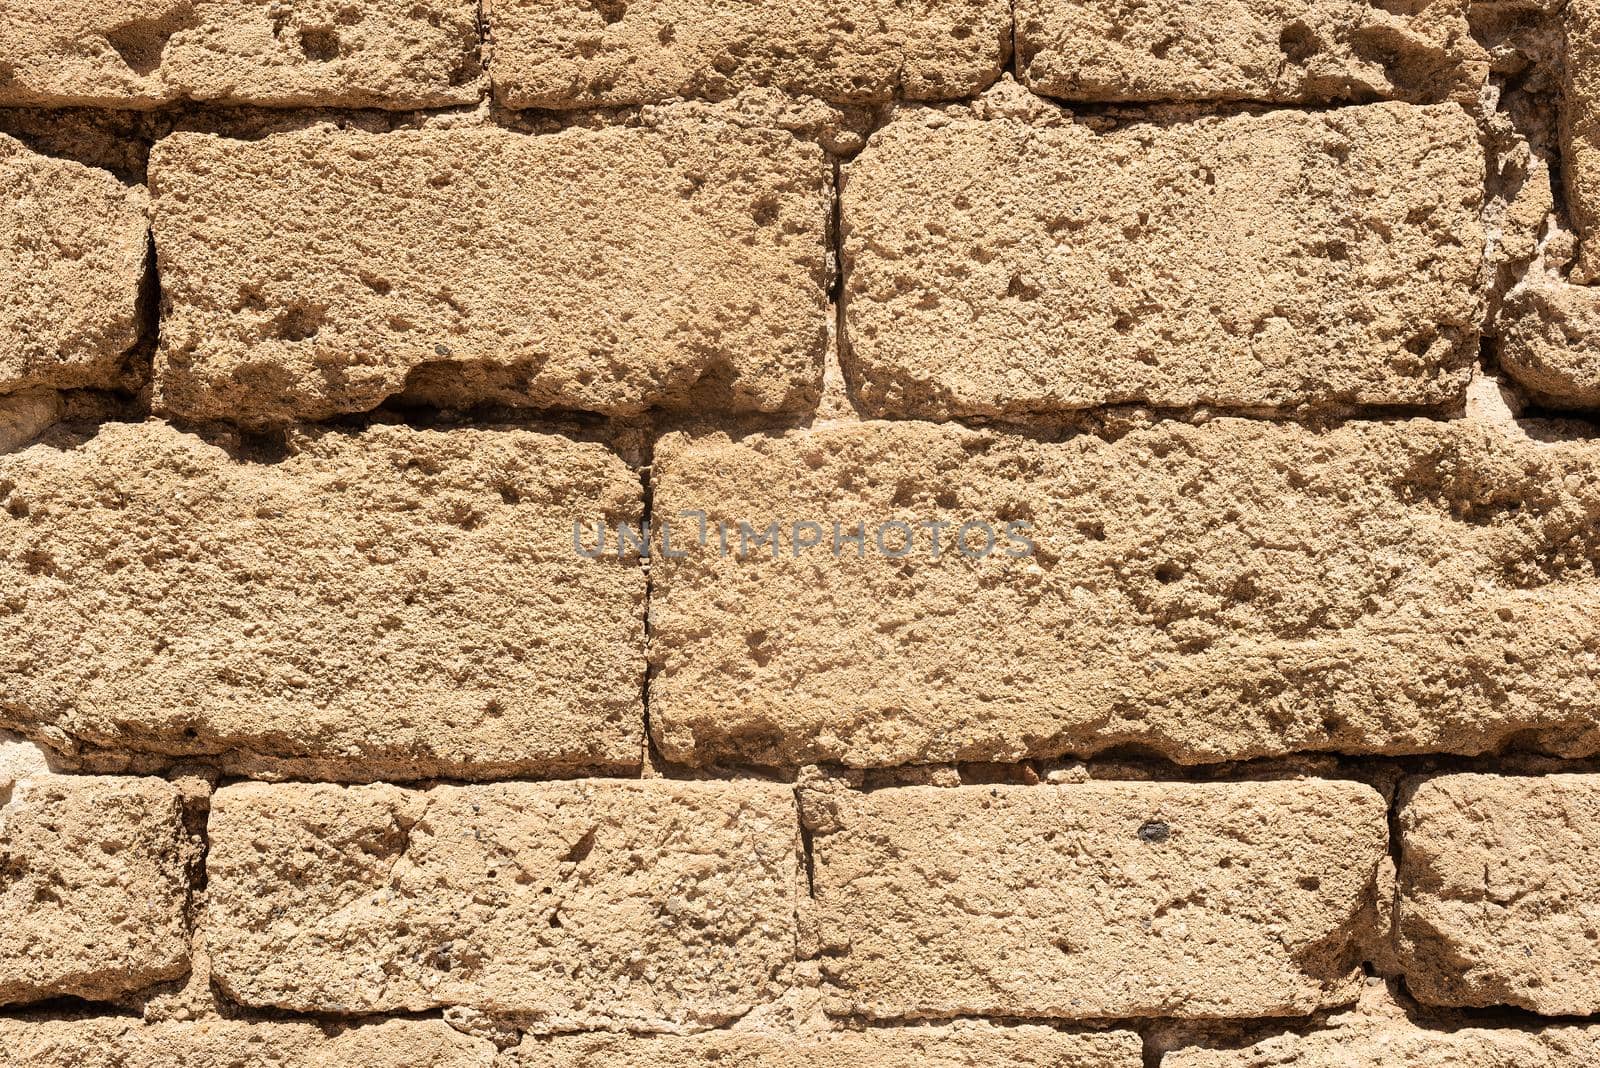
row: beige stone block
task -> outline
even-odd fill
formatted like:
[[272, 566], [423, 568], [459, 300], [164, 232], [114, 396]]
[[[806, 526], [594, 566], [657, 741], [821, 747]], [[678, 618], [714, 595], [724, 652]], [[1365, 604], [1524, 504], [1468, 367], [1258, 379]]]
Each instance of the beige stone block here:
[[276, 768], [339, 778], [489, 777], [638, 767], [641, 752], [643, 575], [633, 557], [586, 560], [573, 552], [573, 522], [639, 523], [643, 494], [636, 474], [606, 446], [522, 429], [423, 431], [393, 425], [293, 432], [278, 455], [150, 422], [52, 430], [35, 445], [0, 459], [0, 723], [65, 748], [110, 749], [160, 757], [201, 756], [237, 773]]
[[893, 98], [938, 99], [970, 96], [995, 81], [1010, 54], [1012, 24], [1010, 6], [999, 0], [868, 0], [864, 3], [818, 0], [795, 3], [760, 0], [730, 4], [698, 0], [639, 0], [593, 4], [575, 0], [490, 0], [485, 5], [494, 46], [494, 81], [498, 97], [511, 107], [585, 107], [658, 101], [678, 96], [722, 98], [756, 86], [846, 103], [878, 102]]
[[1539, 404], [1554, 408], [1577, 409], [1600, 407], [1600, 287], [1567, 284], [1536, 269], [1506, 297], [1500, 316], [1499, 364]]
[[879, 1019], [973, 1015], [1061, 1018], [1299, 1016], [1354, 999], [1359, 987], [1358, 916], [1371, 900], [1387, 837], [1384, 800], [1368, 786], [1349, 782], [1287, 781], [1213, 784], [1111, 783], [1053, 786], [884, 789], [834, 800], [831, 826], [814, 836], [815, 893], [830, 1011]]
[[[178, 790], [158, 778], [40, 776], [0, 782], [0, 972], [0, 1004], [28, 1003], [63, 996], [105, 1000], [183, 975], [188, 968], [187, 875], [191, 849], [182, 824]], [[0, 1063], [4, 1063], [6, 1043], [0, 1038]]]
[[17, 140], [0, 133], [0, 247], [0, 394], [40, 386], [52, 388], [110, 387], [122, 380], [124, 361], [139, 339], [139, 295], [146, 268], [148, 237], [148, 198], [143, 187], [124, 185], [109, 172], [36, 153]]
[[374, 1013], [462, 1007], [517, 1018], [532, 1030], [690, 1031], [728, 1024], [781, 993], [794, 956], [799, 868], [798, 822], [791, 788], [762, 783], [591, 780], [544, 784], [518, 783], [408, 791], [385, 785], [358, 787], [248, 784], [224, 788], [216, 794], [210, 824], [208, 941], [215, 980], [241, 1004], [311, 1012]]
[[[1209, 762], [1317, 750], [1390, 754], [1491, 751], [1510, 738], [1572, 757], [1600, 752], [1600, 624], [1599, 447], [1592, 441], [1538, 442], [1475, 423], [1410, 420], [1351, 422], [1327, 431], [1257, 420], [1218, 419], [1198, 426], [1167, 420], [1106, 437], [1083, 433], [1060, 442], [955, 426], [871, 422], [763, 435], [668, 436], [654, 453], [654, 520], [672, 523], [672, 558], [659, 543], [653, 563], [651, 726], [662, 753], [674, 762], [791, 767], [828, 762], [868, 768], [941, 761], [1013, 761], [1130, 746], [1184, 762]], [[964, 523], [987, 524], [995, 544], [980, 559], [953, 547]], [[965, 534], [968, 553], [981, 553], [988, 535], [977, 525]], [[695, 511], [706, 513], [707, 544], [697, 544]], [[757, 539], [779, 523], [779, 551]], [[910, 552], [894, 523], [913, 527]]]
[[846, 235], [846, 373], [868, 412], [889, 417], [1045, 419], [1068, 410], [1126, 403], [1173, 407], [1293, 408], [1306, 405], [1446, 405], [1459, 403], [1478, 353], [1484, 160], [1475, 123], [1460, 107], [1380, 104], [1310, 113], [1292, 110], [1133, 123], [1104, 133], [1046, 106], [1032, 114], [903, 110], [847, 168], [842, 206]]
[[481, 98], [486, 84], [480, 62], [476, 4], [471, 0], [385, 0], [350, 5], [333, 0], [119, 0], [0, 0], [0, 104], [145, 108], [180, 99], [274, 106], [414, 108], [467, 104]]
[[570, 129], [542, 137], [489, 128], [363, 133], [316, 129], [244, 141], [181, 133], [157, 144], [150, 166], [166, 310], [157, 362], [157, 404], [179, 417], [259, 424], [367, 410], [399, 392], [446, 405], [487, 401], [634, 416], [656, 406], [773, 411], [805, 408], [819, 396], [827, 318], [825, 278], [830, 176], [820, 151], [784, 131], [747, 129], [709, 120], [642, 128]]
[[1016, 6], [1019, 65], [1024, 81], [1038, 93], [1076, 100], [1119, 101], [1231, 100], [1310, 103], [1396, 99], [1431, 102], [1455, 98], [1471, 104], [1488, 77], [1488, 56], [1470, 33], [1467, 0], [1429, 0], [1401, 5], [1355, 0], [1161, 0], [1133, 5], [1112, 0], [1019, 0]]
[[1600, 839], [1600, 776], [1583, 774], [1516, 777], [1460, 773], [1422, 781], [1403, 799], [1399, 910], [1399, 947], [1409, 992], [1425, 1003], [1450, 1006], [1510, 1005], [1547, 1015], [1590, 1015], [1600, 1011], [1600, 860], [1594, 859]]

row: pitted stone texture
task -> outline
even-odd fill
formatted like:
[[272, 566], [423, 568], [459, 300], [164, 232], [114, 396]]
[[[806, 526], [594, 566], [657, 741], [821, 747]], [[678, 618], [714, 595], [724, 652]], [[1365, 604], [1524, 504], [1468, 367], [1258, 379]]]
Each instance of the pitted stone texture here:
[[848, 167], [844, 191], [847, 332], [846, 371], [869, 412], [884, 416], [1031, 418], [1070, 409], [1129, 402], [1168, 406], [1292, 407], [1309, 404], [1458, 404], [1477, 356], [1483, 158], [1472, 119], [1458, 107], [1382, 104], [1316, 113], [1289, 111], [1140, 124], [1102, 134], [1050, 112], [1031, 119], [903, 110]]
[[[23, 1003], [64, 996], [103, 1000], [184, 975], [189, 941], [186, 917], [189, 846], [182, 825], [178, 790], [157, 778], [43, 776], [0, 783], [0, 931], [0, 1004]], [[0, 1064], [6, 1044], [0, 1040]]]
[[125, 358], [139, 339], [138, 297], [146, 267], [148, 198], [143, 187], [126, 187], [110, 173], [74, 162], [40, 155], [13, 138], [0, 133], [0, 243], [0, 394], [39, 385], [53, 388], [110, 387], [119, 383]]
[[640, 128], [571, 129], [543, 137], [485, 128], [367, 134], [317, 129], [244, 142], [207, 135], [176, 135], [155, 146], [150, 169], [166, 305], [157, 368], [158, 403], [177, 416], [257, 424], [367, 410], [402, 390], [438, 403], [489, 401], [630, 415], [661, 405], [771, 411], [805, 408], [819, 396], [827, 314], [824, 280], [830, 179], [820, 150], [781, 131], [747, 129], [709, 120]]
[[880, 102], [898, 96], [910, 99], [947, 99], [973, 95], [997, 79], [1010, 52], [1011, 10], [1003, 0], [868, 0], [864, 3], [816, 0], [795, 3], [766, 0], [729, 4], [698, 0], [635, 0], [594, 4], [576, 0], [490, 0], [485, 5], [494, 46], [496, 93], [510, 107], [581, 107], [652, 102], [680, 96], [721, 98], [755, 86], [849, 103]]
[[1488, 78], [1488, 54], [1471, 38], [1465, 0], [1424, 0], [1420, 3], [1389, 4], [1358, 0], [1164, 0], [1134, 4], [1121, 0], [1018, 0], [1017, 37], [1023, 81], [1040, 94], [1078, 100], [1123, 101], [1236, 100], [1309, 103], [1390, 99], [1433, 102], [1454, 98], [1471, 104]]
[[507, 1056], [504, 1068], [693, 1068], [995, 1068], [1139, 1068], [1144, 1063], [1139, 1035], [1126, 1031], [1073, 1035], [1038, 1026], [1000, 1027], [979, 1023], [963, 1023], [945, 1027], [905, 1027], [787, 1037], [755, 1033], [723, 1032], [687, 1037], [633, 1037], [618, 1035], [593, 1035], [527, 1040]]
[[1334, 1018], [1334, 1026], [1304, 1034], [1283, 1034], [1237, 1049], [1180, 1049], [1163, 1055], [1163, 1068], [1416, 1068], [1589, 1068], [1600, 1055], [1600, 1027], [1554, 1027], [1538, 1030], [1472, 1027], [1459, 1028], [1450, 1023], [1426, 1027], [1401, 1019], [1379, 1020]]
[[53, 743], [199, 757], [250, 773], [258, 761], [297, 763], [310, 775], [354, 778], [483, 777], [589, 768], [634, 769], [640, 760], [643, 578], [634, 559], [582, 560], [571, 548], [574, 520], [638, 523], [643, 501], [637, 476], [605, 446], [521, 430], [421, 431], [381, 424], [359, 432], [309, 430], [291, 434], [283, 456], [261, 456], [152, 422], [102, 425], [96, 434], [59, 427], [28, 448], [0, 460], [0, 723]]
[[1354, 999], [1359, 987], [1358, 916], [1373, 899], [1375, 871], [1386, 854], [1386, 812], [1382, 797], [1362, 783], [1302, 781], [1211, 784], [1109, 783], [1051, 786], [886, 789], [834, 799], [831, 826], [814, 837], [815, 892], [829, 1011], [879, 1019], [973, 1015], [1060, 1018], [1297, 1016]]
[[[1084, 434], [1056, 444], [1008, 434], [918, 423], [866, 423], [764, 436], [667, 436], [654, 453], [654, 519], [673, 523], [673, 559], [658, 551], [653, 565], [651, 726], [669, 761], [790, 766], [835, 762], [864, 767], [947, 761], [1010, 761], [1136, 745], [1188, 763], [1324, 750], [1360, 753], [1486, 752], [1512, 736], [1573, 757], [1600, 752], [1600, 577], [1600, 443], [1539, 444], [1486, 426], [1425, 420], [1350, 423], [1326, 432], [1257, 420], [1219, 419], [1197, 427], [1168, 420], [1110, 441]], [[918, 528], [911, 555], [890, 559], [873, 544], [877, 527], [949, 521], [937, 560], [928, 527]], [[988, 522], [997, 534], [994, 552], [976, 561], [949, 548], [962, 522]], [[784, 549], [753, 548], [740, 559], [737, 522], [783, 525]], [[830, 551], [834, 521], [842, 534], [867, 524], [866, 554]], [[824, 544], [793, 555], [790, 523], [819, 524]], [[1031, 522], [1034, 555], [1004, 537], [1005, 522]], [[697, 522], [685, 509], [708, 513], [709, 545], [694, 545]], [[716, 524], [730, 530], [729, 553], [719, 552]], [[888, 527], [884, 542], [898, 553], [901, 533]], [[971, 530], [968, 549], [981, 551], [983, 531]]]
[[329, 0], [119, 0], [5, 0], [0, 5], [0, 105], [48, 105], [143, 108], [181, 99], [275, 106], [415, 108], [471, 103], [482, 97], [485, 82], [479, 61], [476, 4], [471, 0], [382, 0], [376, 3], [347, 4]]
[[1561, 136], [1561, 158], [1567, 209], [1582, 238], [1579, 257], [1571, 272], [1572, 282], [1591, 283], [1600, 280], [1600, 199], [1600, 0], [1568, 0], [1561, 11], [1560, 20], [1566, 35], [1565, 80], [1559, 112]]
[[1400, 952], [1409, 991], [1424, 1003], [1453, 1006], [1511, 1005], [1547, 1015], [1590, 1015], [1600, 1011], [1600, 858], [1600, 775], [1566, 774], [1530, 778], [1461, 773], [1422, 781], [1403, 802], [1399, 910]]
[[45, 1021], [0, 1020], [0, 1068], [330, 1068], [491, 1068], [496, 1050], [490, 1043], [460, 1034], [443, 1021], [392, 1021], [340, 1030], [307, 1023], [255, 1023], [227, 1020], [163, 1023], [148, 1026], [125, 1018]]
[[1509, 294], [1502, 307], [1499, 361], [1504, 370], [1521, 385], [1538, 404], [1556, 408], [1579, 409], [1600, 407], [1600, 287], [1572, 285], [1537, 271]]
[[242, 1005], [316, 1012], [373, 1013], [461, 1006], [518, 1019], [537, 1032], [603, 1029], [682, 1031], [724, 1025], [777, 995], [794, 956], [799, 869], [797, 816], [791, 788], [772, 784], [594, 780], [543, 784], [519, 783], [406, 791], [389, 786], [239, 785], [218, 791], [210, 819], [208, 939], [215, 980]]

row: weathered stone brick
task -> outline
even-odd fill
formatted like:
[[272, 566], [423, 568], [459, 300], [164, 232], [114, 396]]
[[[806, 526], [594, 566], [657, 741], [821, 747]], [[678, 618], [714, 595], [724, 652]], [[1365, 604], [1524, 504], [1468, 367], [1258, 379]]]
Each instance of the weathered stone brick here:
[[639, 765], [642, 728], [642, 575], [633, 559], [585, 560], [572, 551], [574, 520], [638, 523], [643, 500], [637, 476], [605, 446], [522, 430], [458, 429], [431, 432], [381, 424], [359, 432], [309, 430], [290, 434], [282, 456], [149, 424], [103, 424], [96, 433], [57, 427], [32, 447], [0, 458], [0, 722], [62, 747], [108, 747], [145, 754], [204, 755], [238, 771], [280, 761], [314, 774], [361, 778], [472, 777]]
[[[788, 766], [833, 762], [870, 767], [934, 761], [1009, 761], [1134, 744], [1187, 763], [1325, 749], [1354, 753], [1485, 752], [1512, 736], [1572, 756], [1600, 752], [1600, 579], [1600, 449], [1593, 441], [1536, 442], [1470, 422], [1354, 422], [1326, 431], [1254, 420], [1220, 419], [1198, 426], [1166, 420], [1110, 440], [1085, 433], [1056, 444], [1012, 434], [918, 423], [838, 425], [777, 435], [666, 437], [654, 454], [654, 519], [675, 523], [671, 559], [659, 544], [653, 565], [651, 725], [663, 753], [673, 761]], [[971, 559], [952, 548], [961, 523], [988, 522], [997, 542], [987, 558]], [[738, 522], [757, 532], [779, 521], [783, 547], [739, 549]], [[891, 558], [874, 543], [879, 528], [894, 553], [904, 536], [887, 522], [918, 524], [911, 554]], [[822, 545], [793, 551], [793, 523], [818, 523]], [[866, 548], [831, 550], [835, 521], [842, 536], [866, 526]], [[1034, 552], [1005, 537], [1006, 522], [1029, 522]], [[689, 509], [708, 514], [709, 543], [697, 546]], [[981, 552], [984, 533], [971, 529], [967, 547]], [[725, 555], [714, 532], [720, 523], [731, 535]], [[933, 522], [948, 522], [934, 557]]]
[[1488, 56], [1471, 36], [1465, 0], [1429, 0], [1403, 5], [1374, 3], [1369, 0], [1236, 0], [1226, 4], [1197, 0], [1161, 0], [1133, 5], [1115, 0], [1019, 0], [1016, 6], [1019, 67], [1025, 82], [1037, 92], [1063, 98], [1106, 101], [1239, 100], [1286, 102], [1365, 101], [1383, 97], [1433, 103], [1454, 97], [1471, 103], [1488, 77]]
[[527, 1040], [509, 1054], [505, 1068], [607, 1068], [619, 1064], [634, 1068], [838, 1068], [974, 1068], [1003, 1065], [1013, 1068], [1139, 1068], [1143, 1064], [1141, 1040], [1132, 1031], [1070, 1034], [1039, 1026], [998, 1027], [987, 1024], [962, 1023], [953, 1026], [889, 1028], [788, 1037], [746, 1032], [720, 1032], [687, 1037], [632, 1037], [624, 1035], [591, 1035]]
[[885, 416], [1026, 418], [1125, 401], [1166, 406], [1292, 407], [1309, 404], [1439, 405], [1459, 402], [1477, 354], [1484, 162], [1474, 121], [1454, 104], [1423, 108], [1400, 104], [1139, 123], [1104, 132], [1035, 102], [1031, 117], [1005, 110], [1001, 93], [974, 110], [903, 110], [848, 168], [845, 186], [847, 373], [868, 411]]
[[1582, 238], [1580, 255], [1571, 272], [1572, 281], [1586, 284], [1600, 279], [1600, 159], [1600, 0], [1569, 0], [1561, 8], [1561, 19], [1565, 32], [1566, 52], [1562, 66], [1565, 79], [1560, 107], [1561, 161], [1568, 213]]
[[1600, 287], [1570, 284], [1535, 268], [1504, 300], [1499, 318], [1500, 330], [1499, 362], [1504, 371], [1517, 381], [1537, 403], [1556, 408], [1600, 408]]
[[496, 1050], [491, 1043], [461, 1034], [443, 1021], [391, 1021], [329, 1032], [312, 1023], [256, 1023], [228, 1020], [163, 1023], [145, 1026], [127, 1018], [41, 1021], [0, 1020], [0, 1068], [227, 1068], [337, 1068], [342, 1065], [369, 1068], [491, 1068]]
[[1589, 1015], [1600, 1011], [1600, 906], [1600, 775], [1568, 774], [1533, 777], [1462, 774], [1423, 780], [1404, 800], [1401, 816], [1403, 853], [1400, 868], [1399, 926], [1400, 950], [1409, 991], [1422, 1002], [1452, 1006], [1512, 1005], [1548, 1015]]
[[1271, 1037], [1239, 1049], [1182, 1049], [1166, 1053], [1161, 1062], [1167, 1068], [1354, 1068], [1358, 1066], [1380, 1068], [1589, 1068], [1600, 1054], [1600, 1027], [1552, 1027], [1536, 1030], [1512, 1027], [1459, 1027], [1459, 1021], [1442, 1021], [1431, 1026], [1412, 1022], [1396, 1012], [1388, 1018], [1366, 1018], [1356, 1014], [1333, 1016], [1327, 1024], [1305, 1034], [1291, 1033]]
[[0, 134], [0, 254], [0, 393], [36, 386], [67, 388], [117, 385], [126, 355], [139, 339], [138, 297], [146, 266], [148, 200], [143, 187], [126, 187], [110, 173], [70, 161], [40, 155], [13, 138]]
[[836, 797], [814, 841], [815, 892], [830, 1010], [878, 1019], [978, 1015], [1064, 1018], [1297, 1016], [1355, 998], [1358, 988], [1357, 916], [1372, 901], [1376, 868], [1386, 854], [1385, 804], [1375, 790], [1357, 783], [1303, 781], [1210, 784], [1094, 783], [1062, 787], [912, 787]]
[[469, 103], [481, 97], [485, 81], [479, 61], [476, 4], [471, 0], [423, 0], [352, 5], [330, 0], [297, 0], [293, 5], [251, 0], [5, 0], [0, 15], [0, 105], [60, 105], [144, 108], [183, 98], [264, 105], [407, 108]]
[[571, 129], [542, 137], [486, 128], [368, 134], [318, 129], [247, 141], [179, 134], [156, 145], [150, 167], [166, 311], [157, 363], [158, 404], [182, 417], [262, 423], [364, 410], [401, 391], [440, 403], [492, 401], [633, 415], [654, 406], [704, 405], [763, 410], [802, 408], [817, 399], [827, 318], [824, 284], [829, 177], [821, 152], [782, 131], [745, 129], [707, 119], [642, 128]]
[[593, 780], [542, 784], [517, 783], [407, 791], [388, 786], [240, 785], [218, 791], [210, 820], [208, 939], [216, 982], [241, 1004], [320, 1012], [368, 1013], [462, 1006], [523, 1019], [535, 1031], [610, 1029], [676, 1032], [726, 1024], [779, 993], [795, 951], [799, 832], [791, 789], [771, 784]]
[[[16, 780], [0, 779], [0, 931], [0, 1005], [64, 996], [106, 999], [185, 974], [189, 940], [186, 920], [188, 845], [182, 825], [177, 789], [155, 778], [39, 776]], [[4, 1061], [5, 1042], [0, 1039], [0, 1064]]]
[[998, 78], [1010, 51], [1011, 11], [1003, 0], [893, 0], [719, 3], [708, 0], [660, 0], [591, 4], [576, 0], [491, 0], [485, 5], [495, 49], [494, 81], [498, 97], [511, 107], [567, 107], [650, 102], [680, 96], [724, 97], [749, 87], [770, 87], [840, 102], [876, 102], [892, 98], [937, 99], [970, 96]]

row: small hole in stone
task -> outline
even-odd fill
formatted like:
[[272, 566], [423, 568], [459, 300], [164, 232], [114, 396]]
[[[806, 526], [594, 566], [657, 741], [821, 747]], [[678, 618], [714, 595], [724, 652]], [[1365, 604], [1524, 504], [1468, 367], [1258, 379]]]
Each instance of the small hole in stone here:
[[336, 31], [329, 28], [302, 29], [300, 43], [302, 51], [307, 58], [317, 62], [329, 62], [339, 57], [340, 40]]

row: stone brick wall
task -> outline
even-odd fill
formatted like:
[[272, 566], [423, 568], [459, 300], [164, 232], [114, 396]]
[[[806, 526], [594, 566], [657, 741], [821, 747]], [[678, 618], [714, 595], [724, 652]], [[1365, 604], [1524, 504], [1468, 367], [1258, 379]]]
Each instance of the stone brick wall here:
[[1600, 513], [1600, 2], [1585, 0], [372, 0], [0, 0], [0, 1068], [858, 1068], [1414, 1068], [1591, 1068], [1600, 1057]]

